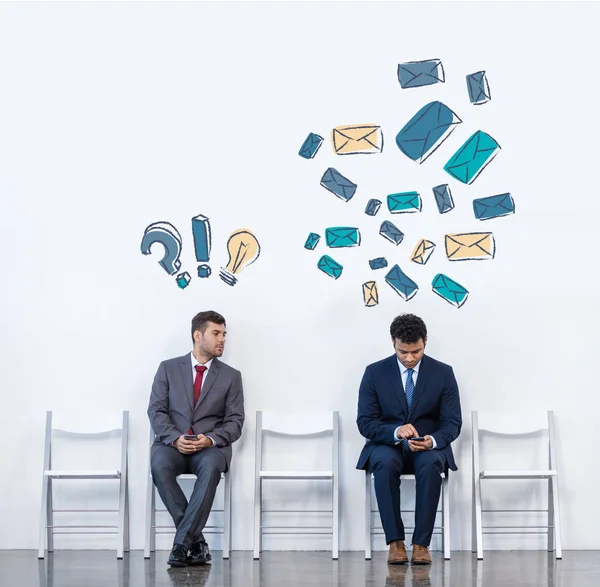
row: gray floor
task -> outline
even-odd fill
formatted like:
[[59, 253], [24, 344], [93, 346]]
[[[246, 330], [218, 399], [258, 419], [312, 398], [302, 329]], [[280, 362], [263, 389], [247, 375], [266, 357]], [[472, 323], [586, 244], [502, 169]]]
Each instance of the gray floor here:
[[341, 552], [339, 561], [332, 561], [328, 552], [265, 552], [260, 561], [253, 561], [251, 552], [233, 552], [229, 561], [223, 561], [215, 551], [212, 566], [171, 569], [166, 566], [167, 552], [159, 552], [146, 562], [141, 551], [134, 551], [118, 562], [115, 553], [107, 551], [58, 551], [39, 562], [35, 551], [0, 551], [0, 585], [8, 587], [104, 587], [108, 586], [123, 587], [291, 587], [332, 586], [355, 587], [364, 586], [383, 587], [390, 586], [423, 587], [509, 587], [533, 586], [538, 587], [595, 587], [600, 585], [600, 551], [565, 551], [562, 561], [556, 561], [547, 552], [485, 552], [484, 560], [478, 562], [469, 552], [453, 552], [451, 561], [444, 561], [440, 552], [434, 552], [432, 567], [387, 567], [385, 552], [373, 552], [373, 560], [365, 562], [363, 552]]

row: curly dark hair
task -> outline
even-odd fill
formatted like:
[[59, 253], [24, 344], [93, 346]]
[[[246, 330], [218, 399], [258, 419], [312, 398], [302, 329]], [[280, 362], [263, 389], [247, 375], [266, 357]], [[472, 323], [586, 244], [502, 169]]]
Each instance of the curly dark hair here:
[[392, 322], [390, 328], [390, 332], [392, 339], [397, 339], [405, 343], [412, 344], [417, 342], [421, 339], [425, 341], [427, 334], [426, 326], [423, 320], [419, 317], [413, 314], [403, 314], [396, 317]]
[[215, 324], [222, 325], [226, 325], [225, 319], [222, 315], [214, 311], [203, 311], [194, 316], [191, 323], [191, 329], [192, 341], [194, 341], [194, 332], [199, 329], [203, 334], [208, 326], [208, 322], [211, 322]]

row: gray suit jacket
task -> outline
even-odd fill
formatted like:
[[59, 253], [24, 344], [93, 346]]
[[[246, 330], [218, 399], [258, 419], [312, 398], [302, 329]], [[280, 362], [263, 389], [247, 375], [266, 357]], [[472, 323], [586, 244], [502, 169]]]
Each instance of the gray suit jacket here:
[[240, 438], [244, 420], [244, 411], [243, 390], [240, 372], [215, 358], [205, 376], [199, 401], [193, 406], [194, 395], [191, 358], [189, 353], [183, 356], [164, 361], [159, 365], [152, 387], [148, 410], [148, 414], [152, 428], [156, 435], [155, 445], [161, 443], [170, 445], [183, 434], [187, 434], [191, 427], [196, 434], [204, 434], [213, 438], [217, 447], [223, 452], [229, 468], [232, 453], [231, 444]]

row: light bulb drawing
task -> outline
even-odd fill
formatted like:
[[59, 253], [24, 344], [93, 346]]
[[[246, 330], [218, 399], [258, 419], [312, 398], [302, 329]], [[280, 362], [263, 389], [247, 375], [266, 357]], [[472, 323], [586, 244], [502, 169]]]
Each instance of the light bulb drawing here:
[[250, 265], [259, 257], [261, 249], [258, 241], [252, 232], [248, 229], [236, 229], [230, 236], [227, 243], [227, 248], [229, 256], [229, 260], [225, 268], [220, 269], [220, 278], [231, 287], [237, 283], [236, 276], [245, 268]]

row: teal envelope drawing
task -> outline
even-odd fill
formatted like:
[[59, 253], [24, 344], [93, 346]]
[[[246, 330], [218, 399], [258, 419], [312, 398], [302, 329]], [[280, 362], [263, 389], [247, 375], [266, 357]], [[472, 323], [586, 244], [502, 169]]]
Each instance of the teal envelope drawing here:
[[467, 289], [444, 274], [438, 274], [433, 278], [432, 285], [433, 292], [441, 297], [451, 304], [458, 308], [460, 308], [467, 300], [469, 293]]
[[393, 214], [404, 213], [414, 213], [422, 211], [422, 201], [420, 195], [416, 192], [406, 192], [404, 193], [391, 194], [387, 196], [387, 203], [389, 211]]
[[476, 179], [486, 166], [490, 163], [500, 150], [500, 145], [489, 135], [482, 131], [477, 131], [472, 135], [444, 166], [444, 170], [453, 177], [459, 181], [466, 184], [470, 184]]
[[360, 245], [361, 237], [359, 229], [354, 227], [332, 227], [325, 230], [326, 245], [331, 248], [355, 247]]
[[317, 265], [319, 269], [334, 279], [338, 279], [341, 275], [343, 270], [343, 266], [338, 263], [333, 259], [327, 255], [323, 255], [319, 260]]

